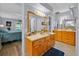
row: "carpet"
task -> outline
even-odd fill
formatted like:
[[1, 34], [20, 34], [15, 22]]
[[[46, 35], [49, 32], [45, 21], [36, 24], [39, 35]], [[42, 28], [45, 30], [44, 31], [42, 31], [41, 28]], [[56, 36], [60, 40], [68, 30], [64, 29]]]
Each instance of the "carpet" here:
[[55, 48], [52, 48], [48, 50], [43, 56], [64, 56], [64, 52], [59, 50]]

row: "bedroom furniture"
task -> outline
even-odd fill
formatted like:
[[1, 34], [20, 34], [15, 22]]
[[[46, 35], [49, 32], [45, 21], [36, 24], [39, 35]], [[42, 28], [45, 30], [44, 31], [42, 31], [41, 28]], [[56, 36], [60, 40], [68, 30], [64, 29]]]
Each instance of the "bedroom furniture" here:
[[2, 35], [1, 39], [2, 37], [1, 42], [5, 42], [17, 40], [21, 40], [22, 38], [22, 32], [20, 31], [8, 31], [1, 29], [0, 30], [0, 35]]

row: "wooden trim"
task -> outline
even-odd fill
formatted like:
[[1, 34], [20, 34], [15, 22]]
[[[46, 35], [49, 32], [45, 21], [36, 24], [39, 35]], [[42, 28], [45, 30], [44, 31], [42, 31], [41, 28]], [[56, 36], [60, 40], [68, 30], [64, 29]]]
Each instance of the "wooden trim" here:
[[[34, 16], [32, 15], [38, 16], [40, 15], [37, 15], [33, 12], [29, 11], [28, 10], [26, 17], [27, 15], [27, 32], [30, 32], [31, 31], [30, 26], [30, 16]], [[42, 18], [48, 19], [48, 17], [46, 16]], [[42, 17], [41, 15], [40, 17]]]

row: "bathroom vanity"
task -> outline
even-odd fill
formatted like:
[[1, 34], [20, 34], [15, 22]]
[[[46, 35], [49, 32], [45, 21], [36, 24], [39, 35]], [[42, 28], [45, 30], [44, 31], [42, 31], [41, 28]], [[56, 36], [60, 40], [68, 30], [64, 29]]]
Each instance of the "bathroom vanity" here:
[[39, 33], [35, 35], [27, 36], [26, 41], [25, 39], [26, 51], [27, 55], [32, 56], [40, 56], [44, 54], [46, 52], [52, 47], [53, 47], [55, 43], [54, 36], [56, 34], [52, 33], [43, 33], [41, 34]]
[[31, 56], [40, 56], [47, 52], [50, 48], [54, 46], [55, 43], [54, 36], [56, 34], [49, 32], [49, 20], [48, 16], [46, 16], [38, 15], [38, 14], [31, 11], [28, 11], [27, 16], [27, 30], [26, 35], [27, 33], [25, 41], [25, 46], [26, 48], [25, 49], [26, 55]]
[[63, 29], [58, 29], [53, 31], [55, 32], [53, 33], [57, 33], [55, 35], [55, 40], [58, 41], [71, 45], [75, 46], [75, 37], [76, 39], [75, 35], [76, 37], [76, 32], [71, 30]]

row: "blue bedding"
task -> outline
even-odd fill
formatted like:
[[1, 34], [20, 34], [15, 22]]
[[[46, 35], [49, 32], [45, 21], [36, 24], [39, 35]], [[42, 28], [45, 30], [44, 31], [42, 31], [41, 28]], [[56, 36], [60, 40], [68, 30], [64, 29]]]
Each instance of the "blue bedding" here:
[[21, 40], [22, 38], [22, 32], [18, 31], [20, 32], [15, 31], [17, 32], [10, 32], [2, 30], [0, 30], [0, 37], [2, 42], [6, 42], [16, 40]]

